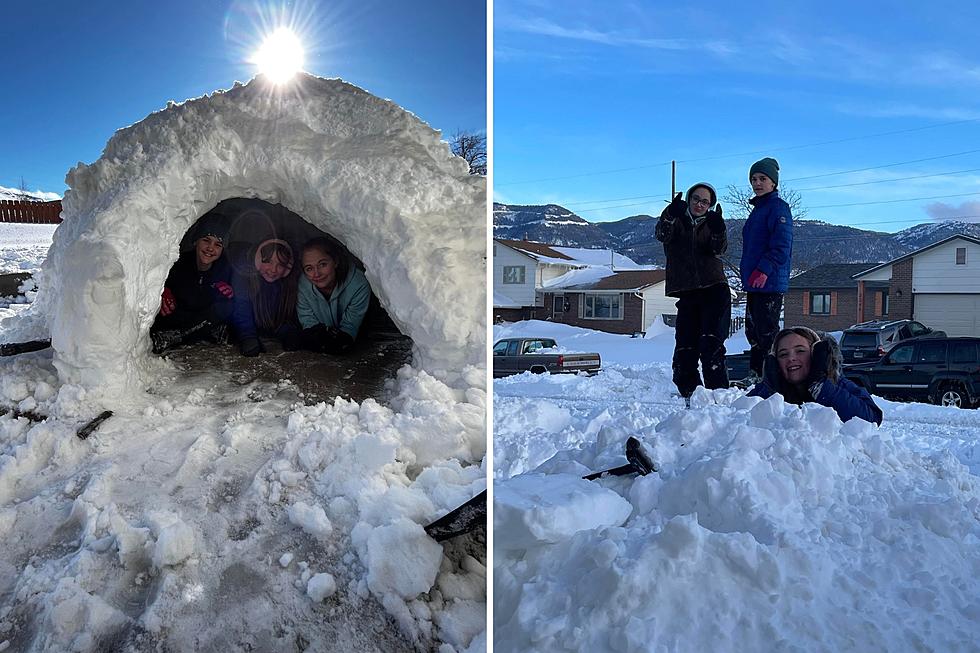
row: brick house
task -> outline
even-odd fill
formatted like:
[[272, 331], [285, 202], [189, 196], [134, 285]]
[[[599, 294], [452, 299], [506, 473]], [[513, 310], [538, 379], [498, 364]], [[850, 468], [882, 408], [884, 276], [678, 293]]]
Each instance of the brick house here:
[[[867, 281], [861, 289], [853, 276], [881, 265], [880, 263], [848, 263], [844, 264], [826, 264], [811, 269], [790, 279], [788, 290], [784, 297], [784, 326], [802, 325], [821, 331], [840, 331], [862, 321], [889, 316], [889, 283], [885, 281]], [[864, 316], [859, 311], [861, 292], [873, 297], [873, 304], [869, 304]]]
[[946, 331], [949, 335], [968, 336], [980, 336], [980, 239], [964, 235], [955, 235], [854, 275], [858, 288], [858, 321], [874, 319], [879, 303], [879, 289], [875, 286], [887, 285], [885, 314], [892, 319], [914, 319], [934, 329]]
[[674, 312], [675, 299], [664, 295], [665, 270], [629, 270], [612, 272], [606, 269], [606, 276], [582, 282], [582, 275], [571, 274], [544, 289], [544, 314], [539, 314], [538, 318], [611, 333], [630, 334], [646, 331], [659, 314]]

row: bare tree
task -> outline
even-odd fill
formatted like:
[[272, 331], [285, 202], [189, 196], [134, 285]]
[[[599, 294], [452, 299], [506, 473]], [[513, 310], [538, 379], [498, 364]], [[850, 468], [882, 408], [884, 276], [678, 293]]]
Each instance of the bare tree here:
[[487, 146], [485, 134], [457, 130], [450, 139], [451, 150], [457, 156], [461, 157], [468, 163], [470, 174], [487, 175]]
[[[753, 208], [749, 201], [755, 196], [750, 187], [731, 184], [726, 187], [724, 210], [727, 217], [738, 219], [746, 219]], [[802, 197], [799, 192], [788, 188], [779, 188], [779, 195], [789, 206], [794, 219], [804, 219], [808, 212], [802, 201]]]

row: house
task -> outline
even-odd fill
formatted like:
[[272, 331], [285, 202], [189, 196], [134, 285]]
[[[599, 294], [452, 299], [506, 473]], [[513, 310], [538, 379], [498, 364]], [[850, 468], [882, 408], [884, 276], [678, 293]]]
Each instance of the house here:
[[942, 330], [951, 335], [980, 336], [980, 239], [964, 235], [955, 235], [854, 275], [858, 291], [857, 321], [872, 320], [879, 305], [881, 293], [877, 285], [887, 284], [888, 288], [884, 297], [883, 314], [892, 319], [914, 319], [934, 329]]
[[790, 279], [788, 290], [784, 297], [784, 324], [788, 326], [803, 325], [819, 331], [839, 331], [864, 320], [888, 316], [888, 295], [889, 283], [885, 281], [867, 281], [863, 291], [873, 298], [865, 318], [859, 315], [858, 308], [859, 283], [853, 277], [858, 274], [880, 265], [876, 263], [865, 263], [825, 264], [811, 269]]
[[538, 291], [545, 282], [561, 276], [570, 270], [583, 268], [587, 265], [542, 243], [501, 239], [493, 239], [493, 307], [494, 321], [504, 320], [511, 321], [534, 319], [542, 298]]
[[565, 275], [548, 283], [543, 291], [544, 312], [539, 318], [612, 333], [631, 334], [646, 331], [659, 314], [673, 314], [676, 300], [665, 296], [665, 270], [642, 269], [615, 271], [608, 268], [594, 266], [589, 268], [571, 271]]

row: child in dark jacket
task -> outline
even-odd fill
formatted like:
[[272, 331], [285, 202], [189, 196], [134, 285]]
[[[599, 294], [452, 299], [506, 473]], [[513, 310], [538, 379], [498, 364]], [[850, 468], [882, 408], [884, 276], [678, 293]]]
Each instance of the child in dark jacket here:
[[672, 364], [674, 382], [683, 398], [688, 399], [702, 382], [698, 369], [699, 359], [706, 387], [712, 389], [729, 387], [725, 361], [725, 341], [729, 334], [731, 313], [731, 295], [720, 256], [727, 250], [727, 232], [715, 190], [711, 185], [702, 182], [690, 187], [684, 201], [679, 193], [661, 215], [654, 234], [663, 244], [666, 257], [666, 295], [676, 298], [675, 346]]
[[799, 404], [812, 401], [834, 409], [843, 422], [856, 417], [880, 425], [883, 417], [882, 412], [865, 389], [840, 375], [840, 350], [835, 340], [829, 336], [820, 337], [817, 333], [806, 327], [793, 327], [779, 331], [775, 339], [772, 352], [765, 358], [763, 380], [751, 389], [748, 395], [767, 398], [778, 392], [790, 403]]
[[208, 337], [219, 342], [225, 341], [226, 323], [231, 316], [233, 291], [231, 284], [231, 269], [223, 253], [226, 228], [220, 216], [204, 216], [197, 226], [193, 249], [183, 252], [169, 272], [161, 298], [160, 310], [150, 332], [154, 353], [161, 353], [167, 349], [200, 337]]
[[264, 350], [259, 336], [273, 337], [280, 340], [285, 350], [299, 349], [299, 329], [296, 313], [298, 270], [291, 247], [286, 241], [272, 237], [262, 238], [255, 247], [250, 248], [244, 261], [237, 265], [234, 280], [234, 300], [231, 321], [243, 356], [256, 356]]

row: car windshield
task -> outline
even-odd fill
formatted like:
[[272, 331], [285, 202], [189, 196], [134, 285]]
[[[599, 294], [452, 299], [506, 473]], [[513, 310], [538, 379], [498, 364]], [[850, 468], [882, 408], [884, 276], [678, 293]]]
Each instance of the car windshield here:
[[854, 348], [861, 347], [870, 347], [872, 348], [877, 346], [877, 334], [870, 332], [844, 332], [842, 339], [841, 346]]

